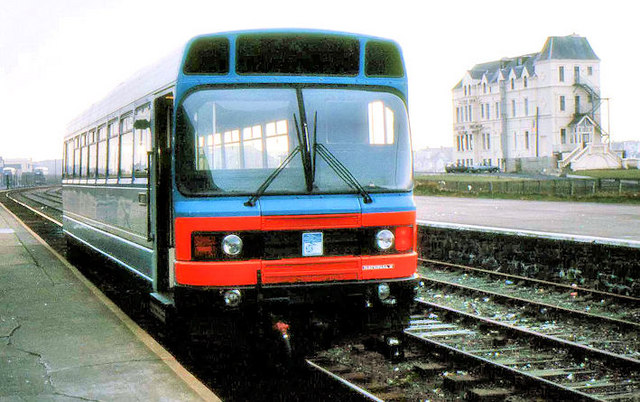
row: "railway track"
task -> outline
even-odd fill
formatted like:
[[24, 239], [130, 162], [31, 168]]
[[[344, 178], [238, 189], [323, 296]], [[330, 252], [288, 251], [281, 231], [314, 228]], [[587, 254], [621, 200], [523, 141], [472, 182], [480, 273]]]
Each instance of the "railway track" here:
[[[409, 357], [406, 362], [394, 369], [423, 373], [438, 373], [431, 381], [432, 389], [426, 388], [412, 398], [449, 400], [462, 397], [480, 400], [505, 397], [528, 400], [541, 398], [551, 400], [640, 400], [640, 327], [639, 300], [631, 296], [608, 293], [596, 290], [485, 271], [474, 268], [423, 259], [425, 266], [421, 267], [423, 285], [417, 299], [422, 312], [414, 316], [406, 334], [413, 349], [422, 345], [427, 350], [439, 350], [445, 359], [423, 362], [424, 357]], [[323, 357], [327, 371], [337, 367], [333, 375], [339, 377], [344, 371], [343, 381], [353, 378], [354, 386], [372, 394], [373, 398], [384, 399], [366, 384], [371, 382], [376, 368], [361, 363], [348, 371], [347, 358], [341, 365], [339, 360]], [[521, 388], [512, 385], [526, 383], [536, 388], [544, 387], [544, 394], [523, 394]], [[511, 382], [495, 384], [485, 376], [488, 371], [504, 378], [510, 378]], [[406, 387], [400, 387], [394, 393], [412, 392]], [[476, 373], [468, 370], [474, 366], [482, 366]]]
[[61, 187], [56, 186], [54, 187], [44, 187], [33, 189], [22, 189], [5, 192], [6, 198], [28, 209], [51, 222], [61, 227], [62, 225], [62, 191]]
[[[400, 363], [390, 363], [373, 348], [365, 347], [366, 342], [347, 344], [310, 358], [306, 362], [309, 368], [345, 387], [351, 397], [372, 400], [412, 400], [416, 399], [449, 400], [463, 397], [478, 400], [507, 397], [511, 400], [562, 399], [605, 400], [640, 400], [640, 330], [640, 299], [577, 286], [536, 280], [435, 261], [421, 260], [424, 265], [420, 269], [423, 283], [418, 296], [419, 309], [405, 332], [407, 336], [407, 359]], [[14, 193], [8, 197], [59, 226], [61, 197], [59, 188], [42, 188], [35, 191]]]

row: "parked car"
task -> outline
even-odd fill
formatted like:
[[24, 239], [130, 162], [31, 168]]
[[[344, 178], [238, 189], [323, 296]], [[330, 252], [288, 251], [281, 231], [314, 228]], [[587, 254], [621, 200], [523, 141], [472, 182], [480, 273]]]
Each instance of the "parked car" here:
[[496, 173], [500, 171], [500, 168], [496, 166], [478, 165], [473, 165], [469, 167], [468, 166], [467, 171], [473, 173]]
[[445, 166], [445, 171], [448, 173], [460, 173], [467, 172], [468, 168], [467, 167], [463, 165], [459, 165], [451, 163]]

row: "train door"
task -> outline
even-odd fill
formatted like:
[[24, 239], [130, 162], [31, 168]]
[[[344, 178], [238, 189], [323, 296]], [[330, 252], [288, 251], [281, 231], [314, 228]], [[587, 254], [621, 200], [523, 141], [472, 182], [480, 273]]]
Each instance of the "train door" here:
[[172, 244], [171, 231], [171, 204], [171, 136], [173, 105], [173, 97], [170, 92], [154, 100], [154, 142], [152, 162], [152, 184], [151, 199], [149, 205], [152, 221], [152, 233], [154, 233], [154, 253], [156, 257], [153, 284], [154, 297], [161, 300], [165, 304], [169, 302], [166, 298], [170, 289], [170, 255]]

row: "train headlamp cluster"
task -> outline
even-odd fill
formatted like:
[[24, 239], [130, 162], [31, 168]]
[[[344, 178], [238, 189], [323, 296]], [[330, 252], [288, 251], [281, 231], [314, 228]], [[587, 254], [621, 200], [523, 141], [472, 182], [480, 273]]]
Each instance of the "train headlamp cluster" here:
[[228, 257], [237, 257], [242, 253], [243, 247], [243, 241], [237, 234], [229, 234], [220, 239], [217, 235], [210, 233], [197, 233], [193, 235], [193, 246], [192, 250], [194, 259], [199, 260], [214, 260], [220, 257], [222, 254]]

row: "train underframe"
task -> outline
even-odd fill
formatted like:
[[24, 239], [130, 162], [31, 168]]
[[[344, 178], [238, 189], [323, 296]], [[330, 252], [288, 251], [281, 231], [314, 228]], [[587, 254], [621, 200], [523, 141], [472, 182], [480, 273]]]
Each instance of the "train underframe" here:
[[[416, 282], [415, 277], [380, 281], [283, 285], [232, 289], [179, 287], [175, 289], [176, 319], [172, 325], [179, 325], [179, 337], [206, 337], [208, 342], [219, 343], [226, 347], [245, 343], [261, 347], [270, 354], [279, 353], [280, 357], [296, 359], [318, 349], [324, 349], [343, 337], [356, 335], [373, 338], [390, 359], [401, 359], [403, 355], [403, 329], [407, 327], [415, 294]], [[240, 300], [237, 305], [230, 306], [228, 302], [229, 292], [239, 292]]]

